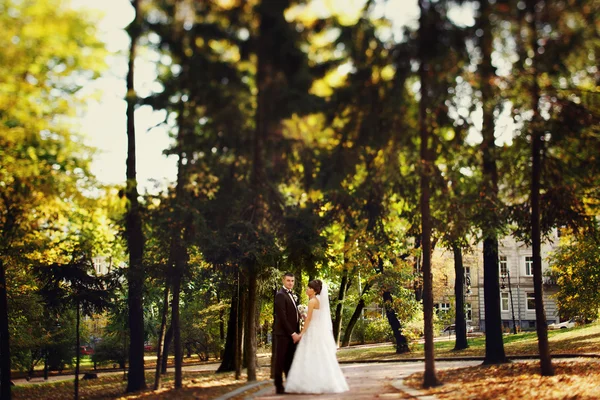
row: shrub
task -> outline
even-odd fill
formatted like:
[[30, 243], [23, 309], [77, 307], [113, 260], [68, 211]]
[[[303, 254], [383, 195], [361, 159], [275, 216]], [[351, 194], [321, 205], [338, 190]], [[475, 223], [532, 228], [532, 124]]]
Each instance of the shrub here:
[[394, 341], [394, 337], [393, 332], [387, 319], [385, 318], [376, 318], [365, 322], [364, 334], [365, 342], [368, 343], [378, 343], [385, 342]]
[[92, 356], [92, 361], [99, 364], [118, 363], [120, 368], [124, 368], [125, 362], [128, 355], [126, 348], [127, 347], [123, 342], [123, 338], [118, 335], [111, 335], [106, 337], [96, 345], [94, 354]]

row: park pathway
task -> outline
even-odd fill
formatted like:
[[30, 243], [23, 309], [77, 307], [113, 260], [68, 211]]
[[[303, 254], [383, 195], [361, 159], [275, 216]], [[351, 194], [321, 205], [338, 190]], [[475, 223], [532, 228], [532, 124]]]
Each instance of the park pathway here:
[[[388, 363], [342, 364], [342, 369], [349, 385], [350, 391], [345, 393], [326, 395], [305, 395], [289, 394], [279, 395], [275, 393], [274, 387], [270, 385], [255, 393], [246, 397], [247, 399], [262, 400], [294, 400], [317, 399], [321, 400], [332, 399], [353, 399], [357, 400], [376, 399], [435, 399], [435, 397], [423, 395], [419, 392], [403, 385], [402, 380], [413, 373], [424, 371], [424, 362], [390, 362]], [[436, 363], [436, 369], [455, 368], [481, 364], [481, 361], [441, 361]], [[227, 399], [226, 395], [221, 399]]]

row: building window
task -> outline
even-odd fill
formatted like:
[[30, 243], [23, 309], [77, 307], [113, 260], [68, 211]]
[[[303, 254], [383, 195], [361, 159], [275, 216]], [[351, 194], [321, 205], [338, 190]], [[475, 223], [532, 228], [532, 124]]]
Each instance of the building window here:
[[439, 303], [435, 305], [437, 306], [438, 311], [443, 312], [448, 312], [450, 309], [450, 303]]
[[469, 267], [464, 267], [465, 275], [465, 276], [470, 278], [471, 274], [471, 268]]
[[533, 276], [533, 257], [529, 256], [528, 255], [525, 259], [525, 275], [528, 276]]
[[535, 297], [534, 293], [527, 293], [527, 310], [530, 311], [535, 311]]
[[500, 276], [501, 277], [506, 277], [508, 273], [508, 268], [507, 257], [505, 256], [500, 256], [499, 260]]
[[501, 311], [509, 311], [509, 294], [507, 293], [502, 292], [501, 295]]
[[472, 319], [472, 305], [469, 303], [465, 303], [465, 317], [467, 321], [471, 321]]

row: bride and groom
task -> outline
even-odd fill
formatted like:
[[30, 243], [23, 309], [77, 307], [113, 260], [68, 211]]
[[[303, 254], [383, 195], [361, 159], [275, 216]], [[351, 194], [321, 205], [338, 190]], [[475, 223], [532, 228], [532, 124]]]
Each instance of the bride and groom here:
[[[299, 330], [301, 316], [299, 312], [297, 300], [292, 292], [296, 277], [291, 273], [286, 273], [283, 278], [283, 287], [276, 293], [274, 305], [275, 312], [274, 335], [275, 356], [274, 377], [276, 393], [338, 393], [348, 391], [348, 386], [336, 358], [336, 352], [337, 346], [333, 336], [328, 293], [326, 285], [319, 280], [309, 282], [306, 292], [309, 298], [308, 311], [302, 331]], [[286, 374], [286, 384], [284, 390], [282, 373]]]

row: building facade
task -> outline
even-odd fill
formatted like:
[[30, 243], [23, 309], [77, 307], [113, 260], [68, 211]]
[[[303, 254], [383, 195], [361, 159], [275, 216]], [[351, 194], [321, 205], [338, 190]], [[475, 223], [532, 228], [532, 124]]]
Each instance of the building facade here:
[[[510, 237], [503, 237], [499, 242], [499, 252], [500, 298], [502, 323], [505, 330], [511, 330], [514, 323], [520, 331], [534, 329], [536, 324], [531, 247]], [[463, 255], [463, 263], [465, 268], [466, 282], [463, 291], [465, 298], [466, 316], [469, 323], [477, 329], [485, 332], [485, 318], [483, 277], [483, 260], [482, 245], [478, 244], [471, 252]], [[434, 281], [438, 281], [437, 288], [434, 292], [436, 307], [439, 311], [449, 311], [454, 305], [454, 264], [452, 251], [447, 250], [435, 250]], [[552, 296], [556, 291], [556, 286], [544, 276], [544, 303], [547, 323], [559, 322], [558, 309]], [[548, 258], [554, 250], [559, 238], [555, 235], [542, 244], [542, 270], [544, 274], [549, 268]], [[452, 280], [446, 277], [451, 274]], [[441, 276], [441, 285], [440, 278], [435, 275]]]

